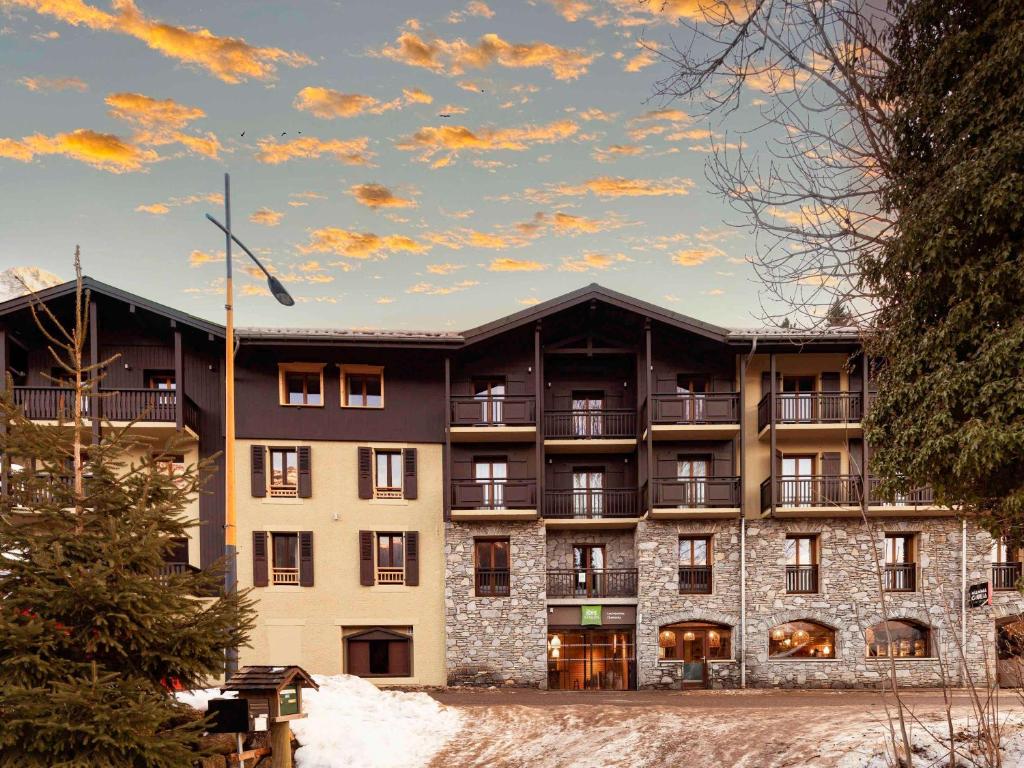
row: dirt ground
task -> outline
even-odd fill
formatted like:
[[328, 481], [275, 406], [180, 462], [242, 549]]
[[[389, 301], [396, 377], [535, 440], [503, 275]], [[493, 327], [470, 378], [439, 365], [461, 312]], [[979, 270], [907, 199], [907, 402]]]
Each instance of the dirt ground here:
[[[534, 690], [452, 690], [433, 694], [439, 702], [460, 709], [466, 725], [429, 764], [434, 768], [486, 766], [546, 768], [638, 768], [695, 765], [734, 766], [745, 768], [852, 768], [879, 764], [871, 758], [883, 747], [886, 716], [880, 693], [868, 691], [780, 691], [604, 692], [549, 692]], [[940, 692], [914, 692], [905, 695], [916, 716], [939, 727], [944, 705]], [[1003, 708], [1009, 713], [1022, 713], [1020, 702], [1011, 694], [1003, 697]], [[970, 713], [965, 695], [955, 698], [954, 713], [963, 717]], [[915, 733], [924, 738], [924, 726], [918, 725]]]

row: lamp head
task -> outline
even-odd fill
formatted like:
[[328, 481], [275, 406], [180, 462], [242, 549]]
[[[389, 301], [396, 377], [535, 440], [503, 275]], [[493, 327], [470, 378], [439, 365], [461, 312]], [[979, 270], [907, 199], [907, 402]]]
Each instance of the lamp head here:
[[270, 291], [279, 303], [285, 306], [293, 306], [295, 301], [280, 281], [272, 275], [268, 275], [268, 287]]

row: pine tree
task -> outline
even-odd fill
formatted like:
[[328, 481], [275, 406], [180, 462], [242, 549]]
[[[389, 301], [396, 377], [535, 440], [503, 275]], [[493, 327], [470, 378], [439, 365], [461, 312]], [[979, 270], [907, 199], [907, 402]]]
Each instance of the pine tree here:
[[167, 574], [163, 566], [175, 538], [185, 536], [192, 525], [182, 514], [210, 469], [204, 465], [168, 472], [167, 457], [178, 452], [173, 440], [163, 447], [149, 444], [127, 430], [104, 426], [102, 441], [91, 445], [87, 414], [109, 360], [94, 368], [83, 363], [89, 301], [83, 290], [76, 249], [76, 311], [73, 327], [65, 329], [43, 304], [32, 309], [56, 365], [72, 383], [73, 394], [57, 427], [30, 421], [11, 399], [9, 385], [0, 401], [0, 450], [8, 476], [0, 503], [0, 705], [0, 766], [121, 766], [166, 768], [192, 765], [202, 723], [191, 722], [169, 691], [173, 684], [196, 688], [223, 672], [225, 649], [244, 645], [252, 623], [253, 607], [246, 594], [220, 594], [221, 571]]
[[843, 302], [837, 298], [832, 303], [827, 310], [825, 318], [827, 324], [832, 327], [844, 327], [850, 325], [852, 321], [851, 314]]

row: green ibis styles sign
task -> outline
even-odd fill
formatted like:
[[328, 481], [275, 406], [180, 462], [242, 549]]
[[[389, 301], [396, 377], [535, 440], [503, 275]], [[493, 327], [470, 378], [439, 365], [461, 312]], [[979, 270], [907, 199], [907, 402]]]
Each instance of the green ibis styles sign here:
[[590, 625], [597, 626], [602, 626], [602, 605], [583, 605], [581, 608], [581, 625], [586, 626]]

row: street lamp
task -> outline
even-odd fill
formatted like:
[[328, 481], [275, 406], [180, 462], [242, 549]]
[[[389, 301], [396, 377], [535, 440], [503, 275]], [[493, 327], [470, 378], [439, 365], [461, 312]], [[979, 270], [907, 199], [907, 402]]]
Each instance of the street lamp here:
[[[295, 302], [282, 283], [268, 271], [260, 261], [231, 231], [230, 180], [229, 174], [225, 173], [224, 184], [225, 225], [206, 213], [206, 218], [224, 232], [226, 239], [225, 257], [226, 273], [225, 377], [226, 382], [225, 425], [225, 557], [225, 589], [229, 593], [237, 589], [235, 474], [234, 352], [233, 288], [232, 267], [232, 242], [238, 245], [252, 260], [267, 278], [268, 288], [277, 301], [285, 306], [293, 306]], [[228, 649], [226, 664], [228, 677], [237, 670], [237, 649]]]

